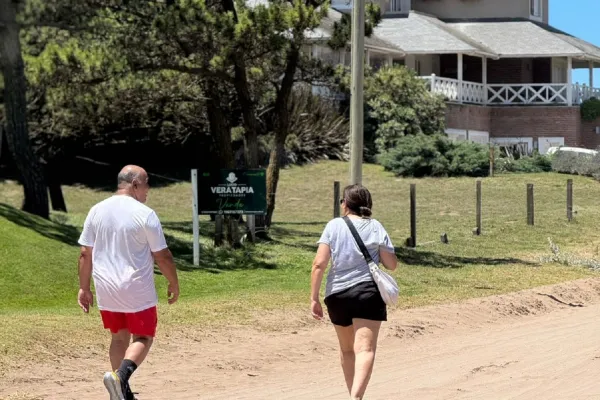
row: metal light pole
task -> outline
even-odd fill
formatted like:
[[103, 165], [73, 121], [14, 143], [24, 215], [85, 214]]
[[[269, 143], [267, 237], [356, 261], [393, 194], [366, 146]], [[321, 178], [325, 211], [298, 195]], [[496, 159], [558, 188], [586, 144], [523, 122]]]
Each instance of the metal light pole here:
[[362, 184], [363, 139], [364, 133], [364, 110], [363, 106], [364, 98], [363, 94], [364, 78], [364, 52], [365, 0], [353, 0], [352, 17], [352, 23], [351, 54], [352, 58], [351, 67], [351, 92], [350, 127], [351, 131], [350, 140], [351, 159], [350, 174], [350, 184]]

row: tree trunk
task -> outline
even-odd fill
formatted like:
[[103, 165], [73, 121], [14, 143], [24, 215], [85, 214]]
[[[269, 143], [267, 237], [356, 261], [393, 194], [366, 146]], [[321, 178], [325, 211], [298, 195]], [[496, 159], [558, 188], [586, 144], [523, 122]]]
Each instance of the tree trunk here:
[[[213, 136], [215, 145], [217, 150], [220, 168], [233, 168], [235, 163], [232, 147], [231, 131], [227, 122], [227, 120], [223, 112], [220, 96], [217, 90], [213, 89], [207, 89], [206, 93], [208, 98], [206, 102], [206, 107], [210, 130]], [[208, 88], [211, 84], [209, 83], [205, 86]]]
[[24, 189], [24, 195], [23, 210], [40, 216], [44, 218], [49, 218], [49, 209], [47, 188], [41, 166], [34, 153], [29, 139], [27, 121], [26, 81], [19, 37], [19, 27], [16, 21], [16, 4], [11, 0], [0, 0], [0, 62], [4, 80], [4, 99], [6, 134], [7, 144], [19, 172]]
[[[244, 142], [247, 167], [252, 168], [259, 168], [259, 153], [258, 138], [259, 124], [257, 118], [254, 102], [251, 95], [249, 82], [248, 81], [246, 64], [244, 58], [244, 49], [236, 49], [233, 56], [234, 66], [234, 85], [236, 92], [242, 111], [243, 123], [246, 137]], [[225, 12], [232, 13], [236, 21], [238, 19], [235, 5], [233, 0], [222, 0], [222, 5]]]
[[67, 209], [62, 190], [61, 186], [60, 177], [60, 171], [50, 165], [46, 165], [46, 176], [52, 209], [55, 211], [67, 212]]
[[286, 58], [286, 69], [283, 77], [282, 82], [277, 94], [275, 109], [276, 119], [276, 126], [274, 143], [270, 153], [269, 165], [267, 171], [267, 208], [266, 223], [267, 227], [271, 227], [276, 200], [276, 195], [279, 178], [280, 169], [284, 160], [285, 152], [285, 144], [289, 131], [289, 125], [290, 115], [289, 102], [292, 92], [296, 72], [300, 58], [300, 53], [298, 48], [292, 46], [288, 51]]
[[282, 165], [285, 154], [285, 141], [288, 134], [284, 131], [278, 131], [276, 133], [270, 155], [269, 163], [266, 175], [267, 183], [267, 214], [265, 220], [265, 226], [270, 227], [272, 223], [272, 219], [275, 208], [277, 188], [279, 179], [281, 165]]
[[[219, 157], [219, 167], [225, 169], [234, 168], [235, 163], [232, 145], [231, 130], [226, 117], [223, 111], [223, 107], [218, 89], [217, 83], [208, 81], [205, 87], [205, 92], [207, 96], [206, 106], [210, 129], [214, 139]], [[238, 225], [232, 221], [233, 216], [225, 216], [223, 221], [226, 228], [226, 236], [228, 244], [233, 247], [239, 246], [239, 236], [237, 233]]]
[[3, 135], [4, 128], [3, 130], [3, 126], [0, 122], [0, 161], [1, 163], [2, 155], [2, 151], [3, 139], [4, 133]]

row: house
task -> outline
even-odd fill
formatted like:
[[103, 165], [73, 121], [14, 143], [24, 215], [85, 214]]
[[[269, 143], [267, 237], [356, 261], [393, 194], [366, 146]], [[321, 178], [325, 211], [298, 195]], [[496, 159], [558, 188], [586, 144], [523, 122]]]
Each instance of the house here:
[[[518, 147], [527, 152], [536, 149], [545, 154], [550, 147], [563, 145], [596, 148], [600, 143], [600, 121], [587, 122], [581, 119], [579, 105], [591, 97], [600, 97], [600, 89], [594, 88], [593, 69], [600, 66], [600, 48], [548, 25], [549, 0], [378, 0], [383, 13], [383, 19], [365, 45], [366, 62], [372, 66], [401, 64], [413, 69], [429, 83], [432, 92], [444, 95], [448, 103], [447, 116], [447, 132], [450, 137], [485, 143], [492, 142], [504, 147]], [[351, 0], [333, 0], [332, 9], [318, 32], [313, 32], [312, 54], [332, 62], [350, 65], [349, 47], [344, 51], [333, 51], [326, 46], [334, 21], [352, 10]], [[589, 81], [585, 84], [572, 83], [572, 69], [589, 69]]]

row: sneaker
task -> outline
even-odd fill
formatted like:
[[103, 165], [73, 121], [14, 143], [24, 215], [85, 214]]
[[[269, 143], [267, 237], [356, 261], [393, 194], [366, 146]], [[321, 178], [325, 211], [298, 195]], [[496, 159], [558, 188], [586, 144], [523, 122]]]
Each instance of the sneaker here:
[[122, 386], [121, 381], [118, 375], [114, 372], [106, 372], [104, 375], [103, 381], [106, 388], [110, 395], [110, 400], [126, 400], [123, 394]]
[[126, 388], [125, 399], [128, 400], [137, 400], [135, 396], [134, 397], [134, 393], [131, 389], [128, 383]]

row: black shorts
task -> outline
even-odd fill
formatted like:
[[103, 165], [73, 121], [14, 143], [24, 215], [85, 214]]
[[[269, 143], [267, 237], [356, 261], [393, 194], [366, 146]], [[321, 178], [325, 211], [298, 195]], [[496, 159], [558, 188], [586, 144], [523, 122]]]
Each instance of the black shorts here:
[[382, 298], [376, 285], [373, 281], [369, 281], [358, 284], [343, 291], [335, 293], [326, 297], [324, 301], [327, 307], [330, 319], [334, 325], [345, 327], [352, 326], [354, 318], [376, 321], [387, 321], [387, 312], [386, 305]]

